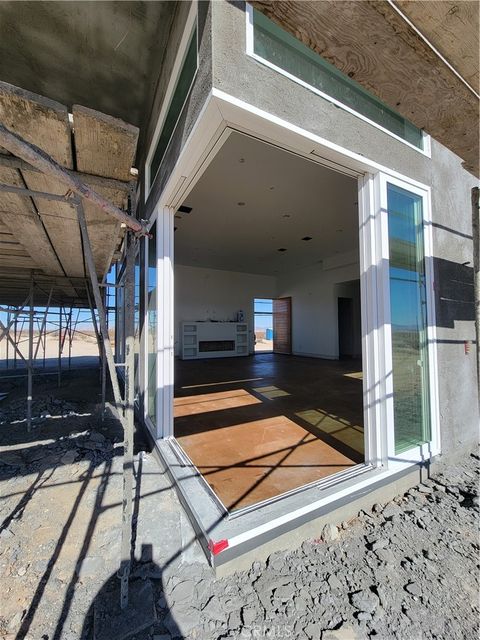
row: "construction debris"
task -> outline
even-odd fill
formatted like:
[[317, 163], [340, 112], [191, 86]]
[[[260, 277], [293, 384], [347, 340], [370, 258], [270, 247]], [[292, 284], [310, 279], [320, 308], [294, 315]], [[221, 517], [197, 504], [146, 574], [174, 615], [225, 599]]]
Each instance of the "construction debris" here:
[[[0, 638], [50, 639], [149, 640], [284, 637], [314, 640], [420, 638], [466, 638], [478, 636], [478, 474], [478, 457], [471, 456], [458, 465], [440, 470], [436, 476], [391, 502], [360, 514], [323, 542], [320, 529], [316, 539], [291, 552], [275, 552], [264, 562], [256, 561], [249, 570], [218, 580], [206, 562], [168, 479], [151, 455], [136, 452], [133, 553], [129, 606], [122, 611], [119, 605], [118, 559], [120, 551], [122, 484], [122, 429], [110, 411], [103, 425], [98, 420], [99, 397], [96, 371], [65, 375], [63, 387], [57, 392], [54, 379], [42, 381], [33, 405], [33, 415], [44, 412], [42, 425], [27, 434], [21, 389], [11, 388], [4, 404], [0, 438], [0, 578], [3, 587], [0, 608]], [[51, 399], [53, 388], [60, 398]]]

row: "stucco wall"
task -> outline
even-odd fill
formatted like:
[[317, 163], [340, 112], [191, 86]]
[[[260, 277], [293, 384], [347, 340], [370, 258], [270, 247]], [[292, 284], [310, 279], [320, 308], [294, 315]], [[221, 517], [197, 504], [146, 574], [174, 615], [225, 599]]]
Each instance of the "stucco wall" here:
[[474, 341], [471, 217], [470, 192], [476, 180], [461, 167], [461, 159], [432, 139], [432, 158], [422, 154], [246, 55], [246, 26], [245, 3], [222, 1], [212, 3], [213, 64], [212, 69], [214, 87], [298, 126], [432, 187], [435, 293], [437, 301], [438, 361], [442, 451], [453, 457], [478, 441], [479, 420], [474, 346], [465, 355], [465, 341]]
[[176, 126], [158, 173], [153, 183], [145, 205], [145, 164], [163, 103], [179, 46], [183, 33], [191, 5], [190, 1], [178, 2], [175, 16], [172, 25], [148, 124], [143, 155], [139, 162], [140, 171], [139, 180], [140, 187], [139, 200], [139, 216], [148, 220], [168, 179], [183, 147], [199, 115], [212, 86], [211, 6], [209, 2], [201, 0], [198, 3], [198, 69], [193, 85]]

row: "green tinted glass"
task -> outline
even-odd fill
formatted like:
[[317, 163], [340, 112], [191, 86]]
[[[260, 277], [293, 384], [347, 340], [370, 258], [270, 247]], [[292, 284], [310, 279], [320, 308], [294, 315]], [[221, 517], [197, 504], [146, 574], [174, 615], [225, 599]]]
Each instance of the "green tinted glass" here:
[[427, 313], [423, 229], [422, 198], [389, 183], [387, 191], [390, 261], [390, 297], [392, 340], [395, 441], [395, 453], [400, 453], [430, 440], [430, 418], [428, 371]]
[[192, 34], [184, 62], [174, 90], [164, 123], [158, 139], [151, 163], [150, 172], [152, 184], [159, 169], [162, 160], [164, 156], [191, 87], [197, 68], [197, 32], [195, 28]]
[[254, 53], [306, 83], [328, 95], [419, 148], [423, 149], [423, 140], [422, 131], [406, 120], [364, 89], [357, 83], [341, 72], [296, 38], [282, 29], [261, 13], [254, 9]]
[[156, 424], [156, 393], [157, 389], [156, 378], [157, 349], [156, 345], [157, 329], [157, 313], [156, 309], [157, 293], [157, 269], [156, 246], [156, 222], [150, 232], [152, 236], [148, 241], [148, 261], [147, 284], [147, 366], [148, 413], [148, 415], [155, 426]]

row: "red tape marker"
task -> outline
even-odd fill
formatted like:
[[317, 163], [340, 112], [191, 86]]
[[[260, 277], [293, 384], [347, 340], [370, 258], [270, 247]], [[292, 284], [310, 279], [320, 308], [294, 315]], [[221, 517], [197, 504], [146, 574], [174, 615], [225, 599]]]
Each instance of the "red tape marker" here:
[[223, 539], [216, 542], [212, 541], [214, 540], [209, 540], [208, 547], [208, 548], [214, 556], [218, 554], [230, 546], [227, 539]]

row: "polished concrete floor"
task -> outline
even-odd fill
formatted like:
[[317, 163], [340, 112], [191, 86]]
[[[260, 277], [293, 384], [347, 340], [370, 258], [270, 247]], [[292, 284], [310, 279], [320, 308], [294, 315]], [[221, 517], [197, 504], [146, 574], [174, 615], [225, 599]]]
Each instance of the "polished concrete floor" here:
[[363, 411], [361, 362], [355, 360], [336, 361], [271, 354], [258, 354], [248, 357], [176, 362], [175, 381], [175, 438], [229, 511], [241, 508], [267, 499], [349, 468], [364, 461]]

